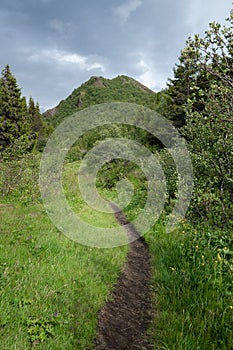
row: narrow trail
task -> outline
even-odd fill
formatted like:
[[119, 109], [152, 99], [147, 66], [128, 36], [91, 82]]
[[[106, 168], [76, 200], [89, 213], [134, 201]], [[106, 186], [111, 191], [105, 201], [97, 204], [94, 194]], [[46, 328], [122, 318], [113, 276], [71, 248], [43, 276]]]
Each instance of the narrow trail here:
[[[144, 240], [129, 222], [121, 211], [115, 214], [116, 220], [122, 225], [127, 225], [127, 231], [128, 237], [134, 237], [137, 239], [130, 244], [130, 248], [124, 268], [119, 277], [110, 301], [108, 301], [100, 312], [98, 322], [98, 326], [96, 340], [96, 350], [127, 350], [152, 349], [146, 339], [146, 332], [152, 316], [151, 303], [151, 292], [150, 285], [151, 275], [150, 258], [147, 245]], [[111, 204], [113, 208], [116, 206]]]

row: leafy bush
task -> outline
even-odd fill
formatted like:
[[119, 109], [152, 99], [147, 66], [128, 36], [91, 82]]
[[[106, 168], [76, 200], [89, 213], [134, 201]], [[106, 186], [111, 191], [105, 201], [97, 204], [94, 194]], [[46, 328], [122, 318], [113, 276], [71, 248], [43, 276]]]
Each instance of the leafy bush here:
[[12, 194], [19, 196], [23, 199], [28, 201], [33, 200], [39, 197], [39, 188], [38, 184], [39, 176], [39, 167], [40, 155], [34, 152], [28, 153], [28, 139], [23, 137], [20, 138], [16, 140], [14, 144], [7, 148], [2, 152], [0, 164], [0, 192], [2, 196], [6, 196]]
[[27, 331], [29, 338], [30, 342], [34, 345], [37, 345], [44, 342], [48, 338], [53, 336], [54, 334], [54, 327], [58, 324], [57, 320], [53, 317], [54, 318], [47, 318], [49, 319], [41, 318], [32, 319], [34, 318], [28, 318], [26, 322], [27, 327]]

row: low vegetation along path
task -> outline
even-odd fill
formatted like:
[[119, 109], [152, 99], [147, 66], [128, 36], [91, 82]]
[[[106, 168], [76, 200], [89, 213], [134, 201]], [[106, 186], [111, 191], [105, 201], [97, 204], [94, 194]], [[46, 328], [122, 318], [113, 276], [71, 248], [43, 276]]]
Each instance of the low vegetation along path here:
[[[96, 350], [116, 350], [151, 349], [146, 339], [146, 332], [152, 316], [151, 303], [151, 292], [150, 285], [151, 275], [150, 258], [147, 245], [142, 237], [138, 233], [131, 224], [128, 224], [127, 220], [122, 212], [115, 213], [116, 221], [123, 225], [127, 224], [127, 231], [128, 237], [134, 237], [137, 239], [130, 244], [130, 250], [127, 257], [127, 260], [116, 284], [111, 300], [106, 303], [99, 315], [99, 320], [96, 341]], [[113, 208], [116, 206], [111, 204]]]

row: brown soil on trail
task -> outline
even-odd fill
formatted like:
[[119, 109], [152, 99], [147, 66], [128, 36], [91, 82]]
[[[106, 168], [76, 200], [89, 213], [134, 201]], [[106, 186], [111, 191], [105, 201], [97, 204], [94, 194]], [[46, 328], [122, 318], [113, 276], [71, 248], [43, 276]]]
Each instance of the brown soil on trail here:
[[[112, 295], [111, 300], [107, 302], [99, 314], [97, 335], [96, 340], [96, 350], [127, 350], [152, 349], [146, 339], [146, 333], [152, 316], [151, 309], [151, 297], [150, 282], [151, 276], [150, 261], [150, 257], [148, 252], [148, 248], [144, 240], [139, 235], [132, 225], [128, 224], [127, 231], [129, 237], [133, 236], [138, 238], [134, 242], [130, 243], [130, 248], [124, 268], [120, 275]], [[115, 213], [116, 221], [123, 225], [128, 223], [125, 217], [121, 212]]]

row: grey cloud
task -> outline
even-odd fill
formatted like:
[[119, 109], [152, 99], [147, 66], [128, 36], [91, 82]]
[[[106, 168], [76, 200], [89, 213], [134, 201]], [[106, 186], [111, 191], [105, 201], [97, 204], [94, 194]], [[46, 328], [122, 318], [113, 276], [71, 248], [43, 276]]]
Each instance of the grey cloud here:
[[76, 25], [70, 22], [66, 22], [55, 18], [56, 19], [52, 19], [49, 23], [49, 27], [56, 32], [63, 38], [66, 39], [70, 39], [74, 37], [77, 33], [78, 29]]
[[120, 20], [124, 23], [126, 22], [131, 14], [139, 8], [140, 8], [142, 4], [143, 4], [141, 0], [128, 0], [128, 1], [124, 3], [116, 8], [115, 7], [114, 13], [119, 16]]
[[76, 87], [93, 75], [103, 75], [110, 78], [119, 74], [127, 74], [139, 80], [155, 90], [165, 86], [166, 80], [171, 75], [174, 64], [189, 35], [207, 29], [208, 23], [213, 20], [223, 21], [230, 11], [232, 5], [216, 0], [208, 0], [204, 3], [200, 0], [181, 0], [176, 2], [169, 0], [100, 0], [96, 1], [88, 0], [84, 2], [80, 0], [61, 1], [47, 0], [11, 0], [2, 0], [0, 7], [0, 38], [1, 44], [0, 69], [9, 62], [23, 90], [23, 94], [34, 96], [45, 108], [52, 107], [65, 97]]

